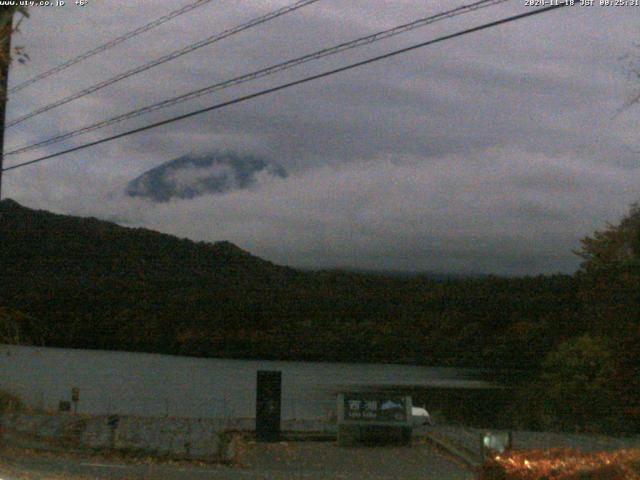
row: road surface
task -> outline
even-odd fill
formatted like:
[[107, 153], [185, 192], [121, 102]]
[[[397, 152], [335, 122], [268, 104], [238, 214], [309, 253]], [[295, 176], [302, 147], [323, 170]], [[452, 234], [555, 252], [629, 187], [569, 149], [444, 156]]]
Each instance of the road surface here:
[[475, 476], [461, 464], [426, 445], [415, 445], [408, 447], [339, 447], [331, 442], [284, 442], [271, 444], [248, 443], [244, 448], [238, 465], [210, 465], [185, 463], [132, 462], [88, 456], [41, 454], [17, 450], [7, 450], [0, 453], [0, 480], [120, 479], [171, 480], [245, 480], [294, 480], [298, 479], [313, 480], [345, 479], [396, 480], [408, 479], [435, 480], [472, 480]]

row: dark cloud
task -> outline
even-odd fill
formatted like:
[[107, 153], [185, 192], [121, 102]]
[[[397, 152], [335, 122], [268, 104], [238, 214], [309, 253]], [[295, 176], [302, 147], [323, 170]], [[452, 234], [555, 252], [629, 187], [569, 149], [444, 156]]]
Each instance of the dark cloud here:
[[[203, 240], [230, 240], [272, 261], [305, 267], [350, 266], [365, 268], [525, 274], [573, 270], [579, 262], [571, 253], [582, 237], [620, 217], [638, 196], [638, 106], [616, 117], [616, 112], [636, 87], [626, 79], [620, 59], [638, 38], [639, 8], [582, 7], [554, 12], [480, 33], [198, 117], [7, 174], [3, 192], [29, 205], [69, 213], [100, 216]], [[458, 1], [419, 2], [415, 0], [387, 2], [321, 0], [316, 4], [125, 81], [12, 128], [6, 134], [10, 149], [308, 52], [462, 4]], [[287, 3], [283, 0], [259, 0], [239, 9], [229, 0], [220, 0], [171, 22], [10, 98], [9, 119], [139, 64]], [[161, 1], [145, 3], [93, 3], [85, 7], [35, 8], [15, 42], [25, 46], [33, 61], [13, 69], [10, 80], [14, 84], [177, 7], [180, 2]], [[256, 169], [250, 189], [232, 190], [216, 198], [176, 199], [157, 205], [119, 195], [131, 180], [157, 166], [191, 152], [201, 153], [226, 150], [271, 159], [291, 173], [285, 180]], [[47, 153], [328, 69], [505, 15], [526, 11], [525, 3], [514, 1], [312, 64], [164, 110], [40, 151]], [[33, 157], [6, 157], [6, 165]]]

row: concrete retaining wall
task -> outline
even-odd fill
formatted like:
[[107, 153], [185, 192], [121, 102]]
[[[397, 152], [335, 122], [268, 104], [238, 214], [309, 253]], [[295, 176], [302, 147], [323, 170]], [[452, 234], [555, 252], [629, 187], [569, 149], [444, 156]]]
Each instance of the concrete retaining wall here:
[[[0, 431], [3, 443], [32, 448], [62, 448], [68, 450], [92, 449], [97, 450], [109, 450], [212, 461], [227, 461], [233, 458], [234, 435], [240, 432], [253, 432], [255, 428], [255, 419], [204, 419], [182, 418], [160, 418], [129, 416], [93, 416], [62, 413], [49, 414], [41, 413], [8, 413], [0, 416]], [[321, 421], [295, 420], [282, 422], [282, 430], [286, 432], [309, 433], [334, 433], [336, 426]]]
[[3, 415], [0, 421], [3, 442], [9, 444], [35, 448], [52, 448], [110, 450], [163, 456], [180, 457], [214, 461], [227, 460], [229, 453], [226, 448], [230, 442], [230, 435], [222, 421], [211, 419], [186, 419], [103, 416], [93, 416], [58, 414], [34, 414], [15, 413]]

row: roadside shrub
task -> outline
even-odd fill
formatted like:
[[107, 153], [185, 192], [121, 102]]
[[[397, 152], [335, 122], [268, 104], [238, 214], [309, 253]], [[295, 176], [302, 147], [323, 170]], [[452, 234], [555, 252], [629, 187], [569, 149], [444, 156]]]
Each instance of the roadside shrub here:
[[0, 413], [20, 411], [24, 409], [24, 405], [20, 398], [17, 396], [8, 392], [0, 390]]

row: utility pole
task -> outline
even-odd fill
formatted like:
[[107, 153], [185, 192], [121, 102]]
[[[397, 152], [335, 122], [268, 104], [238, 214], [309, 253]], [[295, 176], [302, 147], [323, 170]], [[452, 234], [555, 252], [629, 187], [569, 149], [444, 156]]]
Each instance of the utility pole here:
[[0, 36], [1, 43], [0, 48], [0, 138], [0, 201], [2, 198], [2, 185], [3, 175], [2, 171], [3, 167], [4, 145], [5, 122], [6, 114], [6, 107], [8, 95], [8, 81], [9, 67], [11, 55], [11, 36], [13, 28], [13, 15], [12, 13], [1, 27]]

